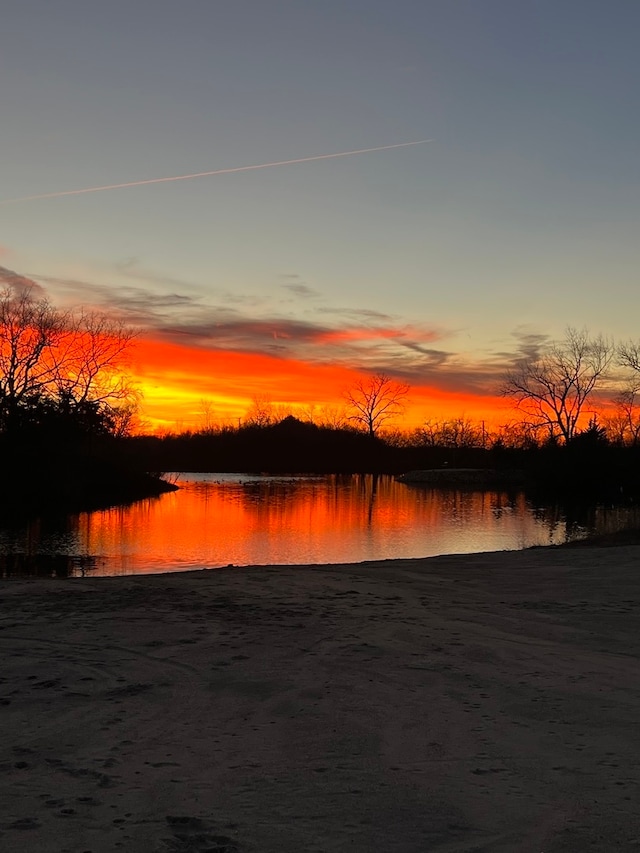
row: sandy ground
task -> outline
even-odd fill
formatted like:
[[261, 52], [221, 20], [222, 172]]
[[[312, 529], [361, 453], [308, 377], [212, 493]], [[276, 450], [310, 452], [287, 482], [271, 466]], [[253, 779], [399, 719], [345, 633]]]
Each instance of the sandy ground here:
[[640, 546], [552, 549], [327, 567], [262, 567], [127, 578], [4, 581], [0, 586], [0, 712], [2, 716], [0, 850], [24, 853], [111, 853], [118, 850], [147, 853], [300, 853], [304, 851], [395, 852], [520, 851], [640, 851]]

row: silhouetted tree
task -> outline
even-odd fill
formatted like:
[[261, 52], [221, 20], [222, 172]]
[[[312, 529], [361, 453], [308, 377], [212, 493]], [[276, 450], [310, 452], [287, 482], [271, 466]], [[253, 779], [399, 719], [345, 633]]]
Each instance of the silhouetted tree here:
[[403, 413], [405, 409], [405, 399], [409, 391], [409, 384], [396, 382], [388, 375], [384, 373], [377, 373], [367, 378], [357, 381], [354, 387], [345, 392], [345, 399], [350, 411], [348, 419], [363, 428], [373, 437], [383, 424]]
[[52, 382], [55, 376], [55, 364], [51, 353], [64, 333], [64, 325], [60, 316], [46, 300], [33, 300], [27, 290], [17, 295], [7, 287], [0, 295], [0, 426], [7, 427], [16, 421], [21, 406], [32, 409], [41, 396], [43, 389]]
[[617, 352], [618, 359], [622, 365], [630, 368], [637, 373], [640, 373], [640, 343], [631, 341], [619, 345]]
[[206, 398], [201, 398], [199, 404], [200, 425], [197, 431], [201, 434], [207, 434], [211, 435], [215, 433], [219, 427], [217, 420], [213, 401]]
[[607, 447], [609, 443], [605, 427], [599, 424], [596, 416], [590, 419], [588, 427], [586, 429], [576, 432], [571, 441], [571, 445], [574, 449], [577, 448], [584, 451], [592, 451]]
[[493, 439], [493, 443], [499, 442], [500, 446], [515, 449], [521, 449], [530, 450], [540, 445], [540, 436], [541, 428], [527, 423], [517, 422], [511, 422], [506, 424], [501, 425], [496, 435]]
[[124, 370], [135, 333], [121, 322], [113, 319], [102, 313], [81, 311], [78, 315], [64, 314], [65, 333], [53, 349], [55, 372], [53, 384], [57, 395], [66, 398], [72, 406], [90, 402], [111, 407], [121, 402], [132, 404], [135, 397], [131, 384]]
[[314, 422], [321, 426], [333, 429], [344, 429], [348, 424], [348, 415], [344, 406], [333, 406], [327, 405], [320, 408], [319, 412], [314, 413], [313, 423]]
[[254, 395], [252, 402], [244, 417], [244, 425], [254, 427], [267, 427], [275, 422], [274, 405], [270, 398], [264, 395]]
[[482, 422], [476, 423], [463, 416], [442, 421], [428, 420], [416, 432], [416, 437], [423, 445], [454, 448], [484, 447], [486, 443], [486, 431]]
[[614, 443], [620, 445], [640, 445], [640, 376], [630, 376], [614, 399], [615, 411], [602, 418], [609, 439]]
[[136, 394], [123, 370], [128, 352], [135, 334], [121, 323], [102, 314], [82, 312], [78, 314], [56, 310], [47, 299], [33, 297], [29, 291], [16, 293], [10, 287], [0, 292], [0, 432], [13, 432], [26, 425], [33, 428], [39, 423], [76, 419], [76, 424], [99, 424], [102, 432], [117, 420], [119, 406], [130, 410], [136, 399]]
[[541, 427], [547, 430], [550, 438], [560, 437], [566, 442], [570, 441], [576, 433], [586, 403], [608, 370], [616, 351], [612, 342], [600, 335], [592, 339], [585, 329], [579, 331], [568, 327], [563, 340], [552, 343], [537, 356], [523, 359], [505, 377], [502, 393], [514, 399], [516, 407], [524, 414], [526, 423], [535, 429]]

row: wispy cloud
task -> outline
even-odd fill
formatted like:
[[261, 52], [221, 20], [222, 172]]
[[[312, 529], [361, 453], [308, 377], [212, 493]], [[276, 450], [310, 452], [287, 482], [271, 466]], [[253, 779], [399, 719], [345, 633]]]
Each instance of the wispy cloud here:
[[[280, 283], [280, 287], [288, 292], [298, 300], [320, 299], [321, 293], [307, 284], [299, 274], [295, 273], [283, 273], [278, 276]], [[291, 302], [290, 298], [288, 301]]]
[[345, 318], [347, 317], [362, 321], [368, 321], [384, 323], [388, 323], [393, 322], [393, 315], [369, 309], [359, 309], [332, 307], [323, 306], [317, 309], [318, 313], [323, 314], [327, 314], [339, 316]]
[[41, 288], [40, 281], [73, 304], [102, 309], [141, 329], [147, 338], [203, 352], [269, 356], [279, 360], [373, 372], [383, 371], [412, 385], [481, 396], [496, 394], [508, 366], [521, 357], [537, 353], [548, 338], [522, 325], [512, 332], [513, 345], [498, 351], [467, 353], [460, 347], [461, 331], [436, 324], [409, 322], [400, 317], [369, 309], [345, 308], [309, 304], [308, 296], [320, 297], [297, 274], [288, 273], [278, 277], [285, 282], [279, 285], [301, 298], [296, 312], [276, 309], [289, 308], [285, 301], [237, 293], [234, 300], [221, 290], [206, 294], [189, 283], [145, 269], [136, 257], [118, 263], [119, 278], [126, 281], [115, 286], [75, 279], [46, 276], [26, 277], [0, 267], [0, 279], [17, 287]]
[[511, 360], [524, 359], [534, 359], [538, 358], [544, 348], [550, 341], [549, 335], [536, 332], [529, 327], [524, 325], [520, 325], [511, 332], [511, 336], [515, 341], [515, 350], [496, 353], [498, 357], [506, 358]]
[[140, 282], [144, 282], [158, 287], [169, 287], [174, 289], [191, 290], [194, 288], [193, 284], [185, 279], [169, 276], [144, 267], [138, 257], [131, 256], [120, 260], [114, 264], [114, 268], [117, 273], [122, 276]]
[[17, 273], [5, 267], [0, 266], [0, 284], [11, 289], [17, 294], [21, 294], [25, 292], [30, 292], [35, 298], [41, 298], [46, 295], [44, 289], [37, 282], [30, 278]]
[[96, 308], [117, 316], [133, 325], [145, 327], [161, 324], [168, 315], [187, 311], [198, 304], [197, 297], [171, 292], [159, 292], [132, 285], [113, 286], [76, 279], [51, 276], [38, 276], [38, 280], [54, 289], [66, 304]]

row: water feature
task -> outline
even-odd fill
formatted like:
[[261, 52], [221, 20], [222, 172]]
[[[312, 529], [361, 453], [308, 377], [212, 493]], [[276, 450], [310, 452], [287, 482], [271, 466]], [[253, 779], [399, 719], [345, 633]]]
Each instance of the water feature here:
[[631, 517], [635, 510], [593, 507], [586, 518], [570, 518], [558, 508], [533, 506], [522, 492], [450, 490], [405, 485], [388, 476], [270, 477], [211, 473], [175, 475], [181, 490], [126, 506], [56, 518], [41, 518], [21, 527], [0, 530], [0, 575], [24, 574], [57, 575], [115, 575], [168, 572], [233, 565], [330, 563], [431, 556], [438, 554], [520, 549], [535, 545], [557, 544], [595, 532], [617, 529], [640, 519]]

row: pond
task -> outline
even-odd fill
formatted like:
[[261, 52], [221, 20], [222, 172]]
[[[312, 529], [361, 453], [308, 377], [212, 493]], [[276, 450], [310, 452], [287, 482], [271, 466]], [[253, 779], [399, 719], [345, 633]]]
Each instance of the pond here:
[[632, 517], [637, 510], [593, 507], [585, 517], [569, 518], [560, 508], [533, 506], [523, 492], [448, 490], [402, 484], [389, 476], [362, 475], [313, 477], [275, 477], [209, 473], [174, 475], [180, 490], [125, 506], [55, 518], [41, 518], [21, 527], [0, 528], [0, 576], [39, 574], [53, 576], [158, 573], [234, 565], [334, 563], [431, 556], [439, 554], [521, 549], [535, 545], [558, 544], [593, 533], [614, 530], [640, 520]]

